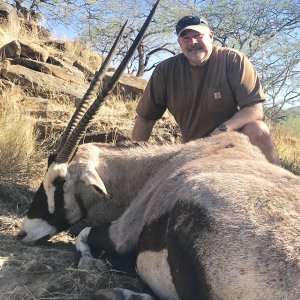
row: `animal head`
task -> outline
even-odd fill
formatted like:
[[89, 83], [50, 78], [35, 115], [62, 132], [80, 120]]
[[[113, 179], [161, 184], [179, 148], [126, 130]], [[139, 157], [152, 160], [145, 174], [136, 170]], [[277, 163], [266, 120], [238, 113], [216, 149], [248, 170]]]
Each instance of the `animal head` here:
[[83, 203], [83, 198], [98, 199], [106, 199], [110, 198], [101, 179], [95, 170], [85, 170], [84, 174], [74, 173], [71, 175], [68, 169], [68, 164], [64, 163], [58, 164], [50, 159], [47, 171], [43, 180], [35, 195], [21, 226], [21, 231], [19, 235], [24, 243], [32, 243], [49, 239], [56, 233], [67, 229], [72, 225], [79, 221], [86, 216], [86, 209]]
[[70, 172], [70, 162], [75, 154], [78, 145], [87, 127], [99, 109], [103, 102], [115, 87], [122, 73], [126, 67], [143, 36], [153, 16], [159, 1], [158, 0], [152, 9], [149, 15], [137, 36], [124, 58], [110, 80], [103, 89], [99, 92], [104, 75], [111, 61], [117, 47], [123, 35], [127, 21], [123, 26], [106, 59], [98, 72], [71, 119], [61, 138], [56, 150], [57, 155], [50, 155], [48, 162], [48, 168], [41, 184], [35, 195], [21, 226], [21, 231], [19, 235], [23, 242], [30, 243], [47, 239], [56, 233], [65, 230], [77, 222], [85, 216], [85, 208], [81, 205], [82, 197], [89, 198], [108, 198], [106, 189], [101, 179], [94, 168], [87, 164], [83, 172]]

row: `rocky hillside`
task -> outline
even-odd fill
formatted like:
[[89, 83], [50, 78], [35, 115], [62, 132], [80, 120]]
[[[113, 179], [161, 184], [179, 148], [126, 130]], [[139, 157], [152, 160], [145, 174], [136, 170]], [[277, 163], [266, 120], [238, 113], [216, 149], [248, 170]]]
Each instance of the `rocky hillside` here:
[[[78, 41], [65, 41], [52, 39], [49, 31], [38, 24], [33, 19], [20, 17], [20, 13], [11, 5], [4, 3], [0, 3], [0, 92], [6, 91], [13, 87], [19, 87], [22, 91], [24, 103], [28, 102], [28, 110], [31, 110], [31, 114], [39, 118], [38, 125], [42, 132], [46, 130], [43, 126], [48, 124], [52, 126], [53, 124], [49, 118], [58, 119], [61, 117], [60, 107], [54, 112], [50, 104], [54, 101], [62, 104], [69, 103], [74, 108], [69, 108], [69, 110], [75, 109], [79, 102], [81, 100], [96, 72], [100, 67], [104, 58], [100, 55], [92, 51]], [[125, 99], [130, 99], [135, 100], [140, 96], [144, 89], [147, 81], [128, 74], [123, 74], [114, 92]], [[105, 74], [104, 83], [113, 75], [113, 70], [111, 69]]]

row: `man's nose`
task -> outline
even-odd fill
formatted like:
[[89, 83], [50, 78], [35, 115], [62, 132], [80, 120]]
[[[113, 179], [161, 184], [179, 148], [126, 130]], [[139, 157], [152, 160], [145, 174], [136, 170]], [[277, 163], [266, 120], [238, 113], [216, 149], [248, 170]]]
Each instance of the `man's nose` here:
[[198, 42], [197, 38], [193, 37], [191, 38], [191, 42], [193, 45], [198, 44]]

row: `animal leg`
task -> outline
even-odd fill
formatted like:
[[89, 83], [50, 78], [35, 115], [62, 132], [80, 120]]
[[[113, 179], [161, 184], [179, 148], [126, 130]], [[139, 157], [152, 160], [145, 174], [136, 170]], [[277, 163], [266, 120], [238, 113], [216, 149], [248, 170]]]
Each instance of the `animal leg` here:
[[209, 217], [203, 208], [184, 202], [178, 202], [173, 209], [170, 216], [167, 233], [167, 238], [168, 260], [172, 276], [179, 299], [194, 300], [208, 300], [212, 299], [210, 287], [207, 280], [205, 270], [201, 262], [201, 257], [197, 252], [197, 246], [194, 241], [201, 240], [201, 234], [212, 231], [213, 222]]
[[83, 256], [91, 256], [91, 248], [98, 250], [101, 249], [110, 254], [125, 254], [120, 252], [115, 244], [110, 237], [109, 230], [111, 226], [110, 224], [108, 225], [99, 225], [91, 227], [87, 227], [83, 229], [77, 237], [75, 243], [77, 251]]
[[80, 253], [81, 256], [86, 256], [90, 257], [92, 256], [91, 253], [90, 248], [87, 242], [87, 238], [89, 234], [92, 227], [86, 227], [80, 232], [75, 241], [75, 244], [77, 252]]

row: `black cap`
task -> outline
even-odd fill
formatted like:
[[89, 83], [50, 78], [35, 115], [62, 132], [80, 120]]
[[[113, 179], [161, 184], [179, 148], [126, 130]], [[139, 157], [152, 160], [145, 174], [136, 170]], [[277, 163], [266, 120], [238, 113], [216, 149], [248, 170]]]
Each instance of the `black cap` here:
[[189, 29], [195, 30], [197, 31], [201, 29], [201, 26], [205, 26], [207, 27], [209, 26], [207, 20], [202, 17], [189, 16], [185, 16], [179, 20], [176, 26], [176, 32], [177, 36], [181, 36], [180, 35], [184, 30]]

